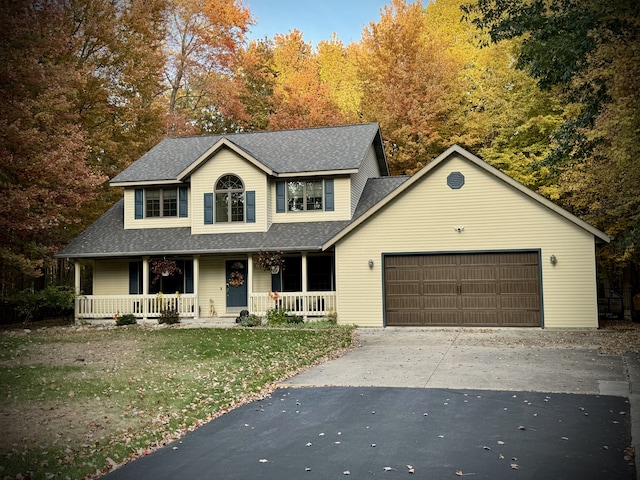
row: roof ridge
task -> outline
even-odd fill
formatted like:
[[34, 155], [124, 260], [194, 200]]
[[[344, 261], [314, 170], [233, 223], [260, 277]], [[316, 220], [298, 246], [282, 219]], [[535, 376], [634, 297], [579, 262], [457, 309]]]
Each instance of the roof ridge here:
[[315, 130], [335, 128], [343, 128], [364, 126], [373, 125], [379, 125], [379, 122], [366, 122], [363, 123], [331, 125], [308, 127], [303, 127], [275, 130], [264, 130], [246, 131], [226, 133], [218, 133], [194, 135], [178, 136], [168, 136], [162, 139], [164, 140], [183, 139], [218, 137], [238, 136], [252, 134], [270, 134], [284, 132], [306, 131]]

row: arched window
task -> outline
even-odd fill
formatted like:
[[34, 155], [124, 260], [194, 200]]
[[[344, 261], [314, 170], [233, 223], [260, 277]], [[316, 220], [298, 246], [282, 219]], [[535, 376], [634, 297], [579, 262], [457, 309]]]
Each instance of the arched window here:
[[215, 218], [217, 223], [224, 222], [244, 222], [244, 217], [245, 205], [244, 186], [240, 178], [234, 175], [228, 174], [222, 176], [217, 182], [215, 186]]

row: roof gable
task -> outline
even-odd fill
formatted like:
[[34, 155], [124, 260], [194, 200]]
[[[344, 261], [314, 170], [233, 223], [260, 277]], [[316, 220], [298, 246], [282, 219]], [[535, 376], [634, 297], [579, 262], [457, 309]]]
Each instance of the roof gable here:
[[522, 194], [531, 198], [543, 208], [547, 208], [588, 232], [598, 239], [606, 242], [610, 242], [610, 237], [606, 234], [555, 204], [546, 198], [534, 192], [502, 172], [461, 147], [457, 145], [453, 145], [396, 189], [354, 220], [351, 224], [326, 243], [322, 248], [329, 248], [389, 204], [398, 198], [404, 192], [425, 178], [440, 165], [456, 155], [484, 170], [498, 180], [505, 183]]
[[381, 175], [388, 176], [388, 165], [383, 151], [381, 134], [377, 123], [304, 129], [174, 138], [164, 139], [111, 181], [112, 186], [123, 186], [135, 184], [174, 182], [181, 181], [222, 147], [231, 149], [273, 176], [288, 176], [304, 174], [343, 173], [352, 173], [358, 170], [370, 146], [374, 145]]

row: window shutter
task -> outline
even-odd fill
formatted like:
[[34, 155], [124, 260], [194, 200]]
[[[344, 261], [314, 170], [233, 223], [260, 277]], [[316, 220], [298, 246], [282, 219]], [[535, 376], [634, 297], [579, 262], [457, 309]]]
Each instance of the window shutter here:
[[129, 262], [129, 294], [133, 295], [134, 294], [139, 294], [139, 278], [140, 274], [139, 267], [139, 262]]
[[213, 193], [204, 193], [204, 224], [214, 224], [213, 205]]
[[286, 210], [286, 205], [285, 190], [286, 184], [282, 181], [276, 183], [276, 213], [284, 213]]
[[134, 219], [142, 219], [144, 216], [144, 193], [143, 189], [135, 189], [134, 194]]
[[246, 191], [245, 196], [246, 194], [246, 204], [247, 208], [246, 213], [246, 223], [256, 223], [256, 210], [255, 191]]
[[182, 218], [188, 217], [188, 187], [179, 187], [178, 192], [178, 207], [179, 211], [178, 216]]
[[194, 293], [194, 277], [193, 264], [193, 260], [185, 260], [183, 265], [184, 279], [184, 283], [185, 293], [188, 294]]
[[325, 179], [324, 183], [325, 193], [325, 211], [334, 211], [334, 179]]

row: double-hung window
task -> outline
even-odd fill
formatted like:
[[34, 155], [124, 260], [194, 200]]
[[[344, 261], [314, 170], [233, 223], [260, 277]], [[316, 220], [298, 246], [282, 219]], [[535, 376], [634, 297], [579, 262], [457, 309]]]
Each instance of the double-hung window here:
[[171, 189], [149, 189], [145, 190], [145, 215], [147, 218], [152, 217], [175, 217], [178, 213], [178, 196], [176, 187]]
[[286, 185], [287, 195], [287, 208], [289, 212], [300, 211], [323, 210], [323, 180], [304, 180], [302, 181], [288, 181]]

